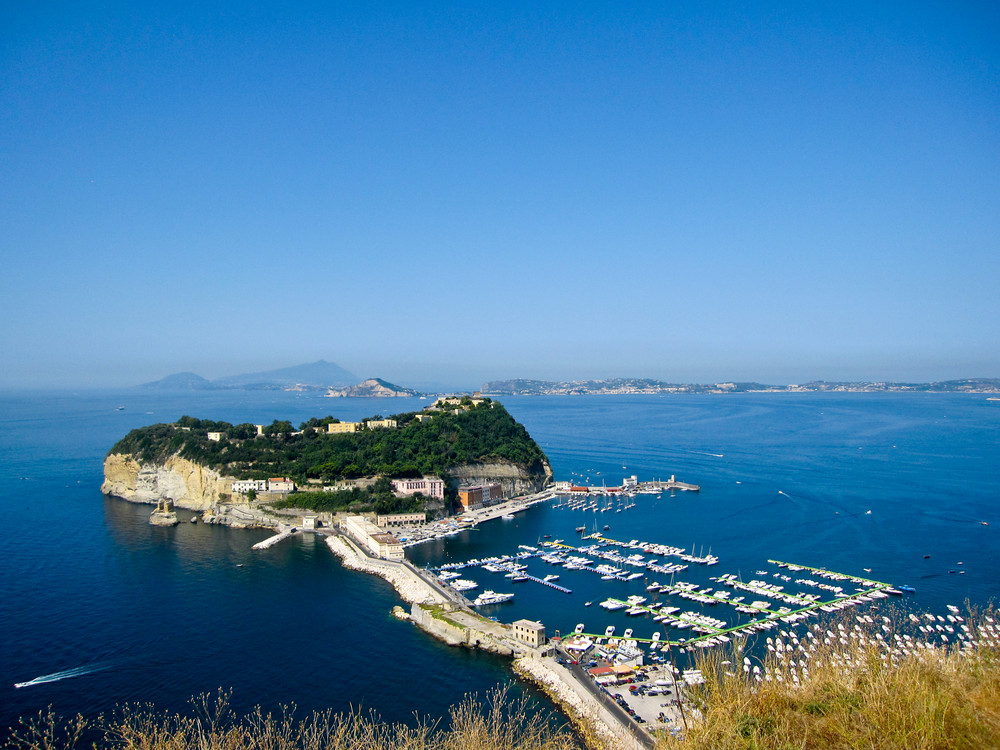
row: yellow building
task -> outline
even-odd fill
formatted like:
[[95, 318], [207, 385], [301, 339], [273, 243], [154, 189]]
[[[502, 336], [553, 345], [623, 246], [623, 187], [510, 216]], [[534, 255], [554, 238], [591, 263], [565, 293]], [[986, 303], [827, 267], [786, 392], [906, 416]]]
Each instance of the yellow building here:
[[339, 422], [327, 424], [327, 428], [328, 434], [349, 433], [360, 431], [361, 427], [361, 423], [355, 422]]
[[394, 429], [398, 426], [396, 420], [390, 419], [384, 419], [382, 420], [367, 420], [366, 424], [369, 430], [378, 429]]
[[546, 642], [545, 628], [543, 624], [537, 621], [531, 621], [526, 619], [522, 619], [512, 623], [513, 634], [516, 639], [529, 645], [535, 648], [543, 646]]

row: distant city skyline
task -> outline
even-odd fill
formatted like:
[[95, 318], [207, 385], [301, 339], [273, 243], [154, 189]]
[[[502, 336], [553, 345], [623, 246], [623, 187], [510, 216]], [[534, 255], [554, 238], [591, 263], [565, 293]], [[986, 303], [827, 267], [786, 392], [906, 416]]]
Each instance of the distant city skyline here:
[[357, 374], [414, 387], [473, 388], [488, 380], [644, 377], [677, 382], [927, 381], [1000, 376], [1000, 8], [994, 3], [791, 3], [632, 7], [607, 4], [480, 5], [472, 8], [401, 4], [147, 6], [114, 2], [99, 6], [10, 4], [0, 11], [0, 117], [1, 387], [131, 386], [185, 370], [213, 378], [327, 359]]

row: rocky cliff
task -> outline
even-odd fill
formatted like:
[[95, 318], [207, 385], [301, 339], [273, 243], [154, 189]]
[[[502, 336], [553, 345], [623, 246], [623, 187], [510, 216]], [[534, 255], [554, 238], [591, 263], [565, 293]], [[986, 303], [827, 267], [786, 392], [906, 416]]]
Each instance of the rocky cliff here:
[[[235, 478], [224, 476], [214, 470], [175, 455], [169, 457], [162, 463], [142, 462], [132, 455], [113, 453], [107, 456], [104, 463], [104, 481], [101, 488], [102, 493], [134, 502], [156, 504], [163, 500], [171, 500], [176, 507], [200, 511], [209, 509], [231, 499], [231, 484]], [[542, 474], [530, 474], [525, 467], [506, 462], [489, 462], [454, 466], [450, 472], [452, 486], [500, 482], [506, 497], [540, 491], [552, 479], [552, 471], [546, 462]]]
[[134, 456], [112, 453], [107, 456], [104, 463], [104, 481], [101, 488], [103, 493], [133, 502], [156, 504], [162, 500], [171, 500], [176, 507], [200, 511], [208, 509], [229, 498], [233, 478], [221, 476], [218, 472], [177, 456], [170, 456], [162, 463], [141, 463]]
[[507, 462], [484, 462], [454, 466], [449, 471], [453, 488], [464, 485], [472, 485], [496, 482], [501, 484], [504, 494], [508, 497], [540, 491], [551, 481], [553, 474], [548, 462], [543, 464], [543, 472], [538, 474], [529, 473], [525, 467]]

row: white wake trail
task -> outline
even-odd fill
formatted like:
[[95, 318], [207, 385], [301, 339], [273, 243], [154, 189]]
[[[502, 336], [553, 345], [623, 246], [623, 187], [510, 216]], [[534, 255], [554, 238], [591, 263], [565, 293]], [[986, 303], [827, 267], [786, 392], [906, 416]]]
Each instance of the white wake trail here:
[[111, 662], [106, 662], [82, 666], [52, 673], [40, 676], [26, 682], [15, 683], [14, 688], [21, 688], [48, 683], [85, 675], [111, 667]]

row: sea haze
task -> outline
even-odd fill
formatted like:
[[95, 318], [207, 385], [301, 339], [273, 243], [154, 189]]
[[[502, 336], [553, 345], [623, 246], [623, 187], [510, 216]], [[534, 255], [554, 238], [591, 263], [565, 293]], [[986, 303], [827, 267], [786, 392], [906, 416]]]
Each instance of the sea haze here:
[[[133, 391], [7, 394], [1, 397], [0, 476], [7, 533], [0, 537], [0, 719], [5, 726], [52, 703], [58, 713], [95, 715], [123, 701], [151, 701], [166, 709], [182, 709], [190, 695], [231, 686], [237, 708], [297, 703], [302, 709], [371, 707], [389, 720], [410, 721], [414, 712], [438, 717], [465, 695], [512, 682], [504, 659], [444, 646], [388, 614], [398, 597], [381, 579], [345, 570], [323, 544], [306, 536], [257, 553], [249, 547], [268, 533], [188, 524], [165, 530], [148, 525], [149, 508], [101, 496], [102, 456], [131, 428], [191, 416], [239, 422], [299, 421], [329, 414], [346, 419], [418, 409], [428, 402], [416, 399], [324, 399], [314, 393], [219, 391], [177, 393]], [[670, 476], [702, 486], [699, 493], [638, 497], [634, 508], [621, 513], [583, 513], [549, 505], [408, 551], [415, 563], [435, 564], [510, 551], [548, 535], [573, 541], [577, 525], [610, 525], [608, 536], [709, 549], [721, 559], [714, 569], [691, 569], [683, 578], [699, 582], [723, 572], [749, 574], [772, 558], [830, 568], [918, 588], [908, 605], [939, 610], [947, 603], [986, 603], [1000, 594], [996, 504], [1000, 488], [1000, 404], [982, 396], [942, 394], [745, 394], [728, 396], [511, 397], [500, 399], [550, 456], [557, 479], [614, 485], [633, 473], [643, 480]], [[631, 589], [586, 573], [563, 573], [560, 582], [574, 590], [569, 596], [529, 583], [507, 584], [478, 569], [467, 574], [486, 588], [517, 591], [515, 601], [489, 612], [506, 622], [523, 616], [541, 619], [551, 631], [618, 623], [613, 616], [583, 603], [645, 590], [641, 578]], [[535, 707], [547, 707], [545, 699], [528, 689]]]

